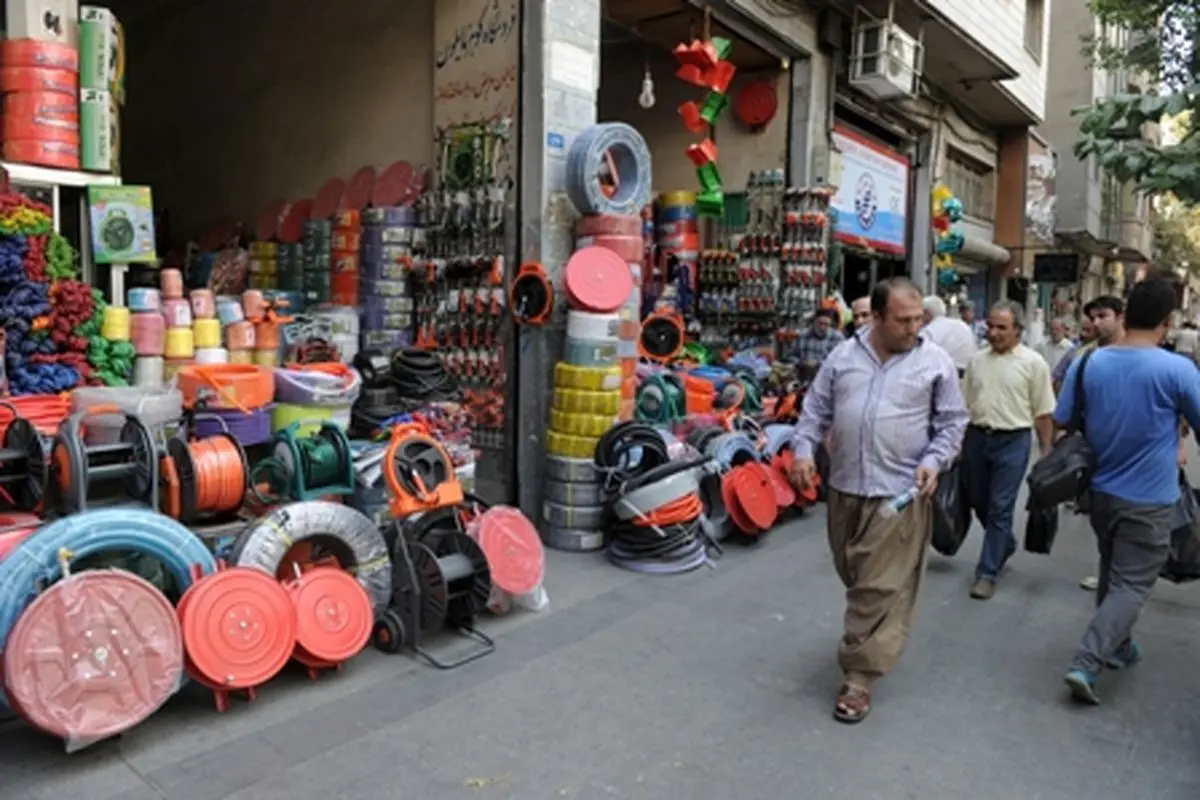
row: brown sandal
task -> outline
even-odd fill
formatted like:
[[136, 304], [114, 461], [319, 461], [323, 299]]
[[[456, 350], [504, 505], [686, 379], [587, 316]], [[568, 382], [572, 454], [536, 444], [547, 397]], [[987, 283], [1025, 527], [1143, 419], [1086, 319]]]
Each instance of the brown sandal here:
[[868, 689], [852, 684], [844, 684], [841, 688], [836, 703], [833, 715], [837, 721], [847, 724], [857, 724], [867, 717], [871, 709], [870, 695]]

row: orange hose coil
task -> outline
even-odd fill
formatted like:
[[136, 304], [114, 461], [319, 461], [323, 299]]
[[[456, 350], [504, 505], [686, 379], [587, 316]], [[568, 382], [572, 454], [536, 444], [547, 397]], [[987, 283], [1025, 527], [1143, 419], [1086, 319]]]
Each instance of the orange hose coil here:
[[199, 402], [213, 408], [233, 408], [247, 413], [267, 405], [273, 400], [274, 392], [273, 370], [256, 365], [220, 364], [203, 365], [193, 364], [181, 368], [177, 375], [178, 387], [182, 393], [185, 407], [192, 408]]
[[693, 493], [659, 507], [648, 513], [634, 518], [633, 523], [639, 527], [665, 526], [689, 524], [699, 518], [704, 512], [703, 503], [699, 495]]
[[57, 431], [60, 424], [70, 413], [69, 393], [57, 395], [32, 395], [4, 398], [3, 402], [9, 407], [0, 404], [0, 441], [2, 441], [9, 425], [14, 417], [13, 411], [15, 407], [17, 415], [24, 418], [32, 424], [38, 432], [44, 436], [53, 436]]
[[[187, 443], [194, 476], [196, 512], [200, 514], [223, 514], [238, 510], [243, 504], [248, 478], [242, 452], [232, 439], [223, 434]], [[164, 482], [168, 485], [163, 500], [163, 513], [178, 520], [182, 514], [181, 486], [173, 457], [164, 456], [162, 465]]]

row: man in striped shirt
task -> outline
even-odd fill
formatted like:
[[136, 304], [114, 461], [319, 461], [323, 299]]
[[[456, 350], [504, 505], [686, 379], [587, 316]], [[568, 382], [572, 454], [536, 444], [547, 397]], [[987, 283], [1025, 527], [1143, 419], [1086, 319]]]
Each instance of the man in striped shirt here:
[[967, 422], [957, 371], [948, 353], [922, 336], [923, 309], [920, 291], [910, 280], [895, 278], [877, 285], [871, 295], [872, 323], [833, 350], [823, 364], [807, 394], [794, 437], [792, 482], [802, 488], [810, 486], [816, 470], [814, 454], [827, 437], [831, 464], [827, 490], [827, 530], [835, 567], [846, 589], [846, 611], [838, 658], [844, 677], [834, 710], [835, 719], [848, 723], [860, 722], [870, 711], [870, 685], [896, 665], [907, 640], [925, 568], [931, 532], [931, 500], [940, 475], [958, 456]]

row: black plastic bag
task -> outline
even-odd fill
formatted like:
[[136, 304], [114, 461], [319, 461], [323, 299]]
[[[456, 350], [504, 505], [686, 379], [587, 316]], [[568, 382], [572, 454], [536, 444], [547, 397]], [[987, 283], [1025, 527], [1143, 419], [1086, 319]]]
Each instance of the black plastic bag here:
[[1170, 553], [1167, 561], [1160, 572], [1160, 577], [1174, 583], [1186, 583], [1200, 579], [1200, 498], [1184, 479], [1181, 483], [1181, 498], [1177, 508], [1177, 517], [1176, 526], [1171, 535]]
[[1031, 506], [1028, 511], [1024, 542], [1024, 549], [1028, 552], [1038, 554], [1050, 554], [1059, 526], [1059, 515], [1057, 506], [1052, 506], [1047, 508]]
[[931, 546], [939, 553], [946, 556], [955, 556], [965, 540], [970, 526], [971, 512], [966, 497], [963, 472], [959, 464], [956, 464], [939, 475], [937, 488], [932, 498], [932, 531]]

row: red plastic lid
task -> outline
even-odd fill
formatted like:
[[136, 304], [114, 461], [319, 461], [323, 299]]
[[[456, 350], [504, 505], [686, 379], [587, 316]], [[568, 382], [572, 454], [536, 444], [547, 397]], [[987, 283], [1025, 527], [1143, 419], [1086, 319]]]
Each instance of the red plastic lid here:
[[321, 188], [315, 196], [312, 212], [312, 218], [321, 220], [331, 218], [339, 209], [339, 205], [345, 189], [345, 183], [342, 179], [334, 177], [328, 180]]
[[181, 632], [174, 608], [152, 584], [130, 573], [115, 570], [84, 572], [53, 585], [34, 600], [16, 622], [6, 643], [4, 665], [5, 686], [11, 706], [36, 727], [61, 739], [82, 740], [100, 739], [124, 732], [148, 718], [176, 691], [183, 673], [184, 662]]
[[26, 539], [36, 531], [41, 524], [40, 518], [33, 514], [14, 512], [0, 515], [0, 561], [5, 558]]
[[524, 595], [533, 592], [542, 582], [544, 575], [545, 554], [541, 540], [532, 522], [518, 509], [507, 506], [495, 506], [486, 511], [479, 520], [478, 541], [487, 558], [493, 583], [502, 590], [514, 595]]
[[768, 468], [767, 472], [769, 476], [776, 503], [779, 508], [787, 508], [795, 504], [797, 500], [797, 496], [795, 490], [791, 485], [785, 475], [778, 470], [773, 468]]
[[288, 206], [287, 202], [282, 197], [271, 201], [263, 207], [256, 219], [255, 228], [255, 236], [258, 241], [270, 241], [275, 237], [284, 213]]
[[759, 128], [770, 122], [776, 115], [779, 103], [775, 85], [769, 81], [759, 80], [745, 86], [738, 95], [734, 102], [735, 113], [742, 122], [751, 128]]
[[338, 665], [363, 651], [370, 639], [374, 622], [374, 611], [369, 595], [359, 582], [347, 572], [335, 567], [319, 567], [308, 571], [288, 585], [288, 593], [295, 609], [296, 625], [296, 646], [317, 661]]
[[749, 520], [759, 529], [765, 531], [775, 523], [778, 515], [778, 508], [768, 469], [760, 463], [751, 462], [734, 469], [734, 490], [738, 504]]
[[627, 263], [619, 256], [606, 248], [591, 246], [576, 251], [570, 258], [564, 268], [563, 274], [564, 284], [569, 300], [574, 308], [597, 313], [611, 313], [617, 311], [628, 299], [634, 287], [631, 272]]
[[347, 183], [337, 210], [345, 210], [349, 209], [360, 210], [365, 209], [371, 199], [376, 178], [375, 168], [368, 166], [364, 166], [353, 175]]
[[296, 629], [295, 612], [287, 593], [274, 578], [252, 567], [231, 567], [200, 579], [185, 594], [177, 608], [188, 658], [197, 679], [211, 687], [230, 690], [251, 688], [266, 683], [286, 665], [294, 648]]
[[280, 223], [277, 238], [284, 243], [296, 243], [302, 239], [304, 224], [312, 218], [313, 201], [307, 198], [293, 202], [285, 212]]
[[376, 178], [370, 201], [375, 208], [382, 208], [395, 206], [408, 196], [414, 175], [413, 165], [406, 161], [398, 161], [389, 166]]

